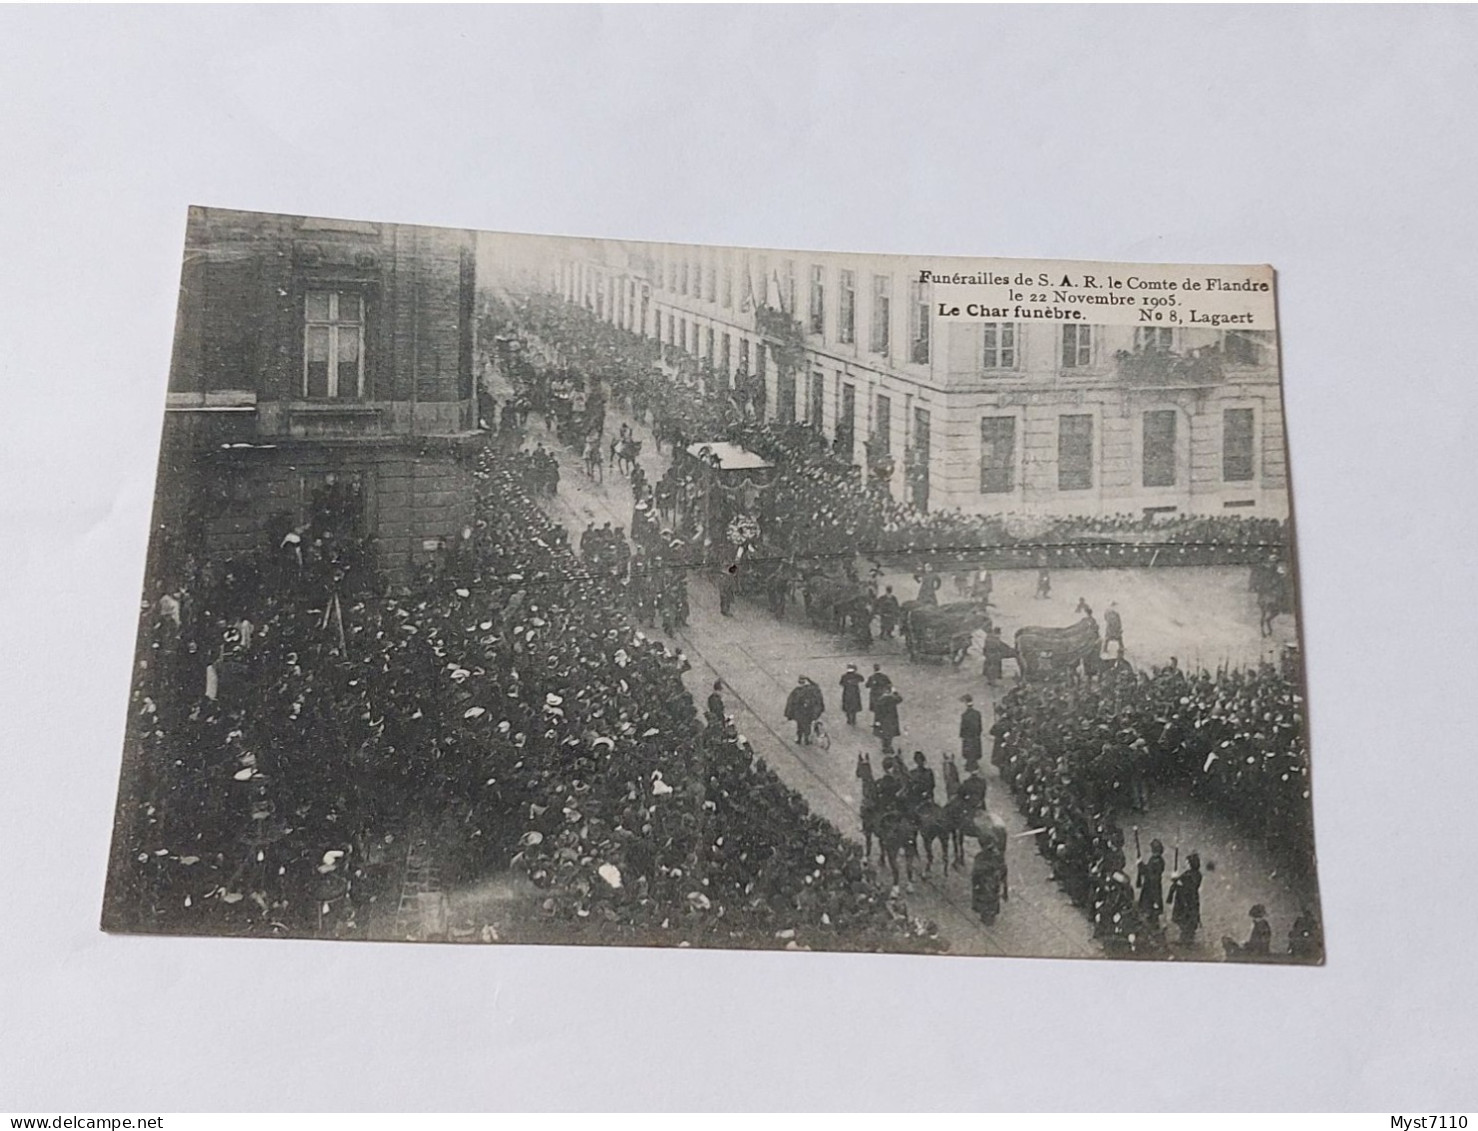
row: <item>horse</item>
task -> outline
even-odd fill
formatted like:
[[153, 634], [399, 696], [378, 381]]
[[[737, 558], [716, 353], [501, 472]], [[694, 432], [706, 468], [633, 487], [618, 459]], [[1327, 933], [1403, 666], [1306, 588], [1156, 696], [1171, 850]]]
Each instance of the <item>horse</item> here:
[[615, 459], [618, 468], [621, 472], [629, 477], [636, 467], [643, 442], [628, 438], [616, 442]]
[[931, 801], [926, 801], [914, 808], [913, 817], [919, 838], [922, 842], [926, 860], [925, 869], [926, 876], [932, 869], [934, 859], [933, 844], [937, 841], [940, 848], [940, 859], [947, 876], [951, 864], [951, 850], [959, 830], [958, 818], [962, 811], [958, 806], [953, 813], [948, 806], [941, 806]]
[[602, 457], [599, 437], [592, 435], [587, 444], [584, 459], [585, 470], [588, 477], [603, 483], [603, 470], [604, 466]]
[[904, 809], [892, 809], [879, 815], [877, 819], [877, 834], [882, 858], [890, 869], [895, 887], [899, 886], [898, 853], [900, 849], [904, 851], [906, 875], [910, 884], [914, 879], [914, 867], [917, 856], [916, 844], [919, 828], [913, 816]]

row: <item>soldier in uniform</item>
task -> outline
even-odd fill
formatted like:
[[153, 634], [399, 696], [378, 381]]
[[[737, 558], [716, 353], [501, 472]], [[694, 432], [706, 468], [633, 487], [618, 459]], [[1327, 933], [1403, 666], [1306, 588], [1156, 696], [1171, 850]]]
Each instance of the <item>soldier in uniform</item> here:
[[1172, 906], [1171, 918], [1179, 930], [1179, 943], [1184, 946], [1192, 944], [1201, 925], [1199, 892], [1202, 878], [1199, 855], [1192, 851], [1187, 857], [1186, 868], [1172, 879], [1167, 900]]
[[969, 769], [967, 775], [960, 783], [957, 795], [966, 813], [971, 814], [984, 810], [987, 786], [978, 765]]
[[914, 756], [915, 767], [909, 771], [908, 791], [911, 806], [915, 808], [935, 803], [936, 779], [934, 772], [927, 767], [925, 754], [921, 751], [915, 751]]
[[1150, 923], [1157, 924], [1162, 913], [1164, 904], [1163, 877], [1165, 866], [1163, 842], [1154, 838], [1150, 843], [1150, 858], [1137, 861], [1137, 883], [1139, 888], [1138, 905], [1141, 912]]

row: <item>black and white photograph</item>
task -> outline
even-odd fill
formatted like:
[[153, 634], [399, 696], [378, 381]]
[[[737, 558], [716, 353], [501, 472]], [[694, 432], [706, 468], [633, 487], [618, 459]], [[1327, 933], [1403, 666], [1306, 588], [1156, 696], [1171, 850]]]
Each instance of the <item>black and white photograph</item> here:
[[0, 624], [4, 624], [0, 1125], [204, 1128], [256, 1118], [436, 1124], [523, 1110], [695, 1112], [921, 1112], [1051, 1126], [1091, 1116], [1181, 1128], [1279, 1111], [1386, 1131], [1462, 1131], [1477, 1098], [1473, 908], [1463, 886], [1478, 840], [1468, 689], [1478, 681], [1472, 315], [1478, 158], [1478, 7], [1428, 4], [356, 4], [0, 6]]
[[1270, 269], [953, 260], [526, 236], [195, 208], [189, 220], [103, 926], [121, 932], [473, 943], [546, 943], [1319, 964], [1323, 957], [1273, 281]]

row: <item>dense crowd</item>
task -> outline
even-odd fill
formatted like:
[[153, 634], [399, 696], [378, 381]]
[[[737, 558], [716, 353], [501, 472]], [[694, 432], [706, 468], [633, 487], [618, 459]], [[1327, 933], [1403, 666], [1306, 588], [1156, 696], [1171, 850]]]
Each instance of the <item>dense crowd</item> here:
[[744, 391], [754, 382], [746, 373], [727, 379], [701, 360], [670, 350], [664, 354], [653, 341], [604, 321], [591, 312], [550, 295], [534, 295], [495, 304], [486, 327], [505, 341], [530, 345], [511, 368], [537, 399], [540, 390], [600, 384], [640, 422], [649, 422], [659, 440], [681, 447], [698, 441], [729, 440], [777, 464], [775, 480], [758, 500], [761, 540], [758, 551], [778, 557], [820, 558], [855, 552], [895, 558], [923, 553], [997, 551], [1045, 545], [1071, 547], [1099, 541], [1217, 547], [1253, 556], [1286, 557], [1287, 525], [1279, 520], [1230, 516], [1086, 516], [1045, 519], [1012, 514], [970, 515], [957, 510], [922, 510], [893, 497], [886, 484], [857, 470], [850, 451], [841, 455], [812, 424], [765, 421]]
[[1142, 872], [1129, 876], [1122, 817], [1146, 810], [1152, 790], [1170, 783], [1183, 783], [1265, 842], [1275, 857], [1294, 872], [1313, 861], [1309, 773], [1302, 704], [1297, 683], [1267, 664], [1250, 670], [1186, 673], [1176, 664], [1141, 673], [1120, 662], [1093, 684], [1066, 682], [1024, 684], [1009, 690], [997, 707], [992, 758], [1017, 799], [1066, 894], [1092, 916], [1096, 933], [1110, 943], [1145, 951], [1160, 946], [1159, 915], [1165, 899], [1155, 879], [1154, 898], [1143, 899]]
[[129, 740], [130, 776], [114, 867], [116, 912], [139, 928], [219, 933], [364, 934], [371, 904], [385, 897], [407, 835], [435, 827], [444, 878], [455, 882], [514, 864], [540, 888], [539, 915], [612, 941], [758, 946], [932, 948], [940, 944], [871, 878], [859, 853], [760, 761], [726, 720], [702, 724], [681, 681], [686, 659], [640, 631], [623, 609], [616, 570], [582, 568], [563, 528], [548, 520], [530, 495], [541, 480], [536, 460], [491, 445], [479, 456], [476, 520], [446, 557], [436, 579], [411, 596], [353, 586], [332, 534], [307, 526], [250, 559], [186, 570], [145, 603]]

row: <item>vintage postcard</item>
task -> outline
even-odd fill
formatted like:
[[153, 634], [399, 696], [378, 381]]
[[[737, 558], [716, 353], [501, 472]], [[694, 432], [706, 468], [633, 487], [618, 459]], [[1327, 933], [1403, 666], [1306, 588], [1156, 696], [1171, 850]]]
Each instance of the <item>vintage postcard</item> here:
[[196, 208], [190, 212], [103, 927], [110, 931], [234, 936], [751, 948], [1318, 964], [1323, 961], [1274, 282], [1269, 266], [1150, 265], [748, 249], [477, 232]]

